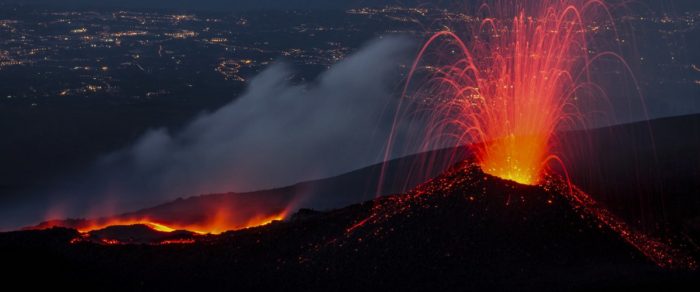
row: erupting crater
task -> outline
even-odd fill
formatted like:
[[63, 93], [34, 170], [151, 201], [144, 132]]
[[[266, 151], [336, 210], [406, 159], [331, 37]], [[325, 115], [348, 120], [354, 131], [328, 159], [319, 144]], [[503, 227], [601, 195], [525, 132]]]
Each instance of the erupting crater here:
[[[407, 107], [415, 114], [427, 113], [428, 127], [421, 143], [422, 151], [428, 151], [439, 145], [467, 145], [474, 154], [478, 163], [486, 173], [523, 184], [537, 185], [553, 163], [558, 168], [565, 168], [556, 148], [557, 132], [569, 129], [586, 128], [591, 112], [612, 112], [606, 92], [596, 80], [591, 68], [596, 62], [613, 60], [622, 68], [630, 68], [619, 54], [605, 48], [618, 48], [617, 40], [605, 45], [601, 39], [618, 38], [613, 17], [606, 3], [600, 0], [554, 0], [532, 1], [495, 0], [484, 2], [474, 13], [473, 27], [466, 29], [464, 35], [447, 29], [434, 34], [422, 47], [410, 70], [403, 94], [406, 100], [417, 97], [429, 100], [428, 109]], [[610, 28], [603, 37], [595, 33], [601, 24]]]

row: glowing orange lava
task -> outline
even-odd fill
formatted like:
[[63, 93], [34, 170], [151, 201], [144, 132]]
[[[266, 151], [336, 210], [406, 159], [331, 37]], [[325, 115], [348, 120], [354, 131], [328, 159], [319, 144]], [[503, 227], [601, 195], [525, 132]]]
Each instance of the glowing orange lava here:
[[276, 221], [284, 220], [288, 212], [285, 210], [276, 214], [255, 216], [244, 221], [234, 221], [223, 213], [219, 213], [211, 219], [203, 223], [193, 223], [189, 224], [165, 222], [161, 220], [156, 220], [148, 218], [124, 218], [116, 217], [87, 220], [81, 220], [72, 223], [68, 221], [50, 221], [33, 229], [43, 229], [61, 226], [75, 229], [82, 233], [87, 233], [113, 226], [144, 225], [154, 230], [162, 232], [172, 232], [178, 230], [183, 230], [192, 232], [198, 234], [219, 234], [228, 231], [237, 230], [266, 225]]
[[[106, 216], [101, 214], [113, 212], [103, 210], [108, 208], [95, 208], [89, 211], [88, 219], [59, 219], [49, 217], [42, 223], [24, 229], [43, 229], [55, 227], [72, 228], [84, 233], [102, 229], [112, 226], [144, 225], [153, 230], [164, 232], [183, 231], [188, 231], [199, 234], [219, 234], [224, 232], [249, 228], [268, 224], [274, 221], [284, 220], [294, 207], [294, 203], [290, 203], [286, 197], [258, 197], [245, 194], [220, 194], [179, 200], [152, 208], [116, 215]], [[51, 212], [48, 216], [56, 216], [65, 218], [65, 213]]]
[[221, 220], [216, 220], [203, 224], [182, 225], [174, 223], [170, 224], [160, 223], [146, 218], [134, 219], [122, 219], [116, 218], [101, 220], [94, 220], [86, 226], [77, 228], [81, 233], [89, 232], [95, 230], [103, 229], [110, 226], [129, 225], [145, 225], [154, 230], [164, 232], [172, 232], [178, 230], [184, 230], [200, 234], [219, 234], [227, 231], [244, 229], [254, 227], [265, 225], [278, 220], [283, 220], [286, 215], [286, 211], [272, 216], [261, 216], [250, 219], [242, 224], [238, 224]]
[[[457, 145], [469, 145], [479, 164], [485, 172], [503, 178], [530, 185], [539, 183], [549, 162], [553, 160], [560, 161], [552, 151], [556, 131], [564, 125], [571, 127], [583, 124], [583, 116], [579, 111], [578, 100], [601, 88], [590, 80], [590, 63], [604, 56], [617, 55], [610, 52], [594, 52], [589, 46], [594, 24], [606, 23], [614, 27], [608, 8], [602, 0], [553, 0], [531, 1], [497, 0], [484, 2], [476, 13], [478, 17], [464, 39], [448, 29], [432, 36], [423, 47], [412, 67], [404, 93], [416, 89], [416, 95], [433, 100], [428, 135], [429, 139], [452, 138]], [[429, 72], [425, 82], [418, 82], [417, 89], [410, 87], [411, 80], [424, 72]], [[428, 65], [420, 65], [432, 58], [439, 60]], [[436, 46], [438, 53], [431, 51]]]
[[[91, 231], [103, 229], [112, 226], [144, 225], [154, 230], [164, 232], [172, 232], [176, 230], [184, 230], [184, 228], [178, 228], [172, 227], [145, 219], [105, 219], [103, 220], [92, 220], [88, 223], [82, 226], [78, 226], [76, 229], [82, 233], [87, 233]], [[198, 233], [200, 232], [194, 231], [192, 231]]]

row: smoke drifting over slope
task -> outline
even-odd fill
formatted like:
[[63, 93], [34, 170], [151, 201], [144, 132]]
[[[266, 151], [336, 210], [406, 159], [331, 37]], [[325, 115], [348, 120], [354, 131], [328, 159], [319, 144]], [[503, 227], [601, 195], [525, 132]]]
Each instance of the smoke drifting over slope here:
[[33, 221], [44, 219], [48, 209], [54, 209], [55, 216], [78, 216], [105, 215], [181, 197], [207, 193], [254, 190], [287, 185], [308, 179], [331, 176], [378, 162], [381, 158], [398, 97], [396, 89], [400, 82], [399, 63], [410, 60], [411, 42], [402, 38], [388, 38], [373, 43], [327, 70], [312, 84], [295, 84], [291, 80], [294, 73], [290, 65], [274, 64], [252, 80], [246, 93], [214, 112], [202, 114], [181, 130], [154, 129], [146, 133], [132, 146], [103, 157], [81, 187], [57, 192], [44, 204], [33, 203], [31, 207], [12, 209], [17, 214], [24, 208], [23, 217], [41, 208], [41, 214], [34, 214]]

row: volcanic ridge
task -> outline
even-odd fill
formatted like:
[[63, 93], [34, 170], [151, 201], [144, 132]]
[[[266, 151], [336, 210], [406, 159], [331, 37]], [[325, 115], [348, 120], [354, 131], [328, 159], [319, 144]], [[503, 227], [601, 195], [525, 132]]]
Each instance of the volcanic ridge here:
[[[213, 235], [205, 235], [184, 231], [163, 232], [146, 225], [115, 226], [83, 233], [70, 229], [57, 227], [44, 230], [30, 230], [0, 234], [0, 248], [16, 272], [45, 273], [68, 285], [73, 278], [102, 287], [143, 290], [156, 289], [217, 288], [268, 289], [280, 288], [315, 289], [342, 287], [350, 289], [433, 289], [437, 288], [494, 289], [514, 288], [530, 290], [573, 289], [683, 285], [697, 281], [697, 250], [677, 238], [661, 240], [637, 232], [593, 201], [586, 194], [556, 177], [549, 177], [539, 186], [526, 186], [484, 174], [478, 166], [464, 162], [405, 194], [392, 195], [327, 212], [303, 209], [284, 221], [274, 221], [266, 225]], [[44, 263], [41, 267], [31, 263]]]

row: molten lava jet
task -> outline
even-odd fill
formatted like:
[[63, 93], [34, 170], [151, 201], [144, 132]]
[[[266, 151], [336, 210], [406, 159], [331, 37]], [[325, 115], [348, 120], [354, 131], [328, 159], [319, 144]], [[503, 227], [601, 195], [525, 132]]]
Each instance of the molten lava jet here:
[[[618, 54], [608, 51], [601, 51], [592, 33], [599, 26], [611, 27], [611, 34], [616, 34], [612, 17], [605, 3], [599, 0], [554, 0], [532, 1], [497, 0], [486, 1], [477, 10], [473, 25], [462, 38], [451, 30], [444, 30], [433, 35], [421, 49], [410, 71], [404, 92], [405, 99], [420, 98], [427, 100], [430, 109], [418, 111], [429, 112], [429, 126], [425, 137], [426, 141], [450, 139], [453, 145], [468, 145], [478, 163], [486, 173], [523, 184], [538, 184], [551, 163], [563, 168], [562, 161], [553, 150], [557, 130], [585, 127], [586, 119], [578, 104], [585, 99], [605, 102], [606, 96], [601, 86], [596, 84], [591, 76], [591, 65], [603, 57], [616, 59], [626, 66]], [[422, 151], [435, 147], [433, 142], [424, 142]]]

